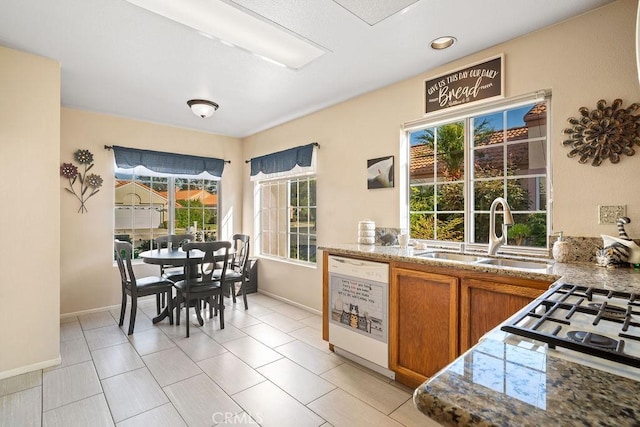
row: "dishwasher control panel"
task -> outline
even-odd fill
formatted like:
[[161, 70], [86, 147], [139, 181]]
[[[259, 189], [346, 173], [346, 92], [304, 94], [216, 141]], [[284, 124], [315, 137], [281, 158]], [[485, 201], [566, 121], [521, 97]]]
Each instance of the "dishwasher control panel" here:
[[389, 265], [385, 263], [375, 262], [335, 256], [329, 256], [328, 267], [329, 273], [334, 273], [359, 278], [372, 280], [378, 282], [388, 283], [389, 279]]

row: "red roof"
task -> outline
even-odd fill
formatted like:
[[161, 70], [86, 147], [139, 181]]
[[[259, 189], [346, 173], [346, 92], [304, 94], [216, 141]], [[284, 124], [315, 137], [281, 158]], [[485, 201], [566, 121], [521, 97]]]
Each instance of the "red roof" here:
[[[185, 200], [197, 200], [202, 202], [206, 206], [217, 206], [217, 194], [213, 194], [203, 189], [192, 189], [188, 190], [177, 190], [175, 193], [176, 201]], [[168, 192], [162, 192], [166, 195]]]
[[[507, 141], [523, 140], [529, 138], [529, 127], [546, 125], [546, 103], [535, 104], [524, 116], [525, 126], [511, 128], [506, 130], [506, 135], [502, 130], [494, 132], [489, 135], [488, 142], [478, 143], [477, 147], [487, 146], [504, 142], [506, 136]], [[410, 172], [412, 179], [427, 178], [432, 178], [434, 173], [433, 169], [434, 157], [433, 149], [426, 144], [415, 145], [410, 147]], [[518, 166], [528, 170], [528, 148], [526, 144], [520, 144], [509, 147], [508, 151], [510, 158]], [[488, 164], [493, 162], [498, 158], [502, 158], [503, 154], [502, 146], [488, 147], [477, 151], [476, 162], [483, 164]], [[438, 176], [442, 176], [444, 171], [445, 164], [440, 162], [438, 166]]]

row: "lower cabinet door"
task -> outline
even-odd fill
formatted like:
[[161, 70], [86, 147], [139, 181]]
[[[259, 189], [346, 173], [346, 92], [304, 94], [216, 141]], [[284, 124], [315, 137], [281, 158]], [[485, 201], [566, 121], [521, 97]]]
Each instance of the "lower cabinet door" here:
[[399, 268], [392, 269], [389, 302], [389, 345], [390, 369], [394, 371], [398, 381], [412, 387], [416, 387], [456, 358], [458, 354], [458, 278], [450, 276]]
[[548, 283], [531, 284], [536, 287], [518, 286], [488, 281], [471, 279], [463, 279], [461, 284], [460, 297], [460, 352], [462, 353], [477, 343], [482, 336], [528, 304], [542, 293], [544, 289], [548, 287]]

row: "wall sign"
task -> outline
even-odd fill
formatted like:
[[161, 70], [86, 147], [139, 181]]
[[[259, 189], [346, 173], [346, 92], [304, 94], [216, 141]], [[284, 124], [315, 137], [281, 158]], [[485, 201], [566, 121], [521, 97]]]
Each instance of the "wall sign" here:
[[488, 100], [499, 97], [503, 97], [504, 76], [503, 69], [503, 54], [465, 68], [425, 81], [425, 113], [427, 114], [450, 108]]

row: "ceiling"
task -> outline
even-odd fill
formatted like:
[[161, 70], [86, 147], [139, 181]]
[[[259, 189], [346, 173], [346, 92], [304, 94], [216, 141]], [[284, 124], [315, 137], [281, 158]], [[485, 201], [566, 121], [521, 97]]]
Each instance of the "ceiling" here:
[[[62, 71], [61, 105], [75, 108], [237, 137], [244, 137], [394, 82], [419, 74], [459, 58], [606, 4], [613, 0], [488, 0], [483, 2], [462, 0], [237, 0], [227, 3], [239, 6], [278, 24], [324, 48], [328, 53], [297, 71], [280, 67], [244, 51], [205, 37], [194, 30], [133, 5], [125, 0], [0, 0], [0, 45], [59, 60]], [[193, 98], [209, 99], [221, 106], [211, 118], [198, 118], [188, 109], [186, 101]], [[458, 42], [446, 51], [436, 51], [429, 48], [429, 41], [443, 35], [454, 35]]]

